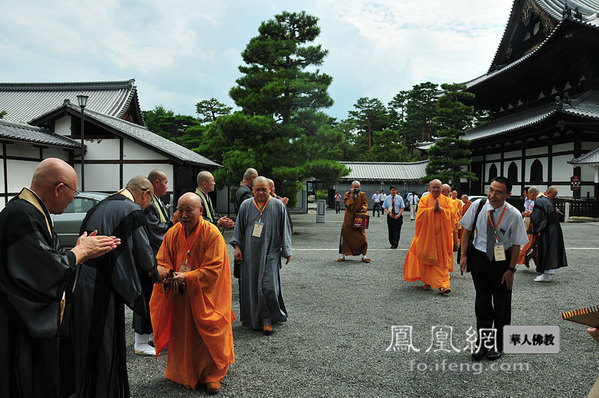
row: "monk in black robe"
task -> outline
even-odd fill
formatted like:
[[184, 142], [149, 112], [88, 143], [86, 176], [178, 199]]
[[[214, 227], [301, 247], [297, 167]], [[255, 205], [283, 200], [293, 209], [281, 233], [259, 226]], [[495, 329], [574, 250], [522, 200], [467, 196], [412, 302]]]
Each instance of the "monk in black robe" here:
[[[140, 176], [130, 180], [125, 189], [105, 199], [89, 211], [82, 225], [82, 231], [97, 230], [110, 233], [120, 238], [122, 243], [118, 250], [83, 264], [71, 304], [70, 333], [72, 377], [65, 386], [64, 394], [74, 393], [78, 397], [129, 397], [129, 390], [126, 361], [124, 303], [145, 318], [147, 306], [143, 292], [143, 279], [157, 281], [166, 275], [159, 276], [156, 267], [156, 261], [148, 238], [143, 210], [151, 204], [153, 192], [152, 185], [147, 178]], [[63, 365], [69, 366], [68, 358], [64, 358]]]
[[533, 232], [538, 235], [537, 239], [538, 255], [538, 260], [536, 271], [542, 274], [535, 278], [535, 282], [549, 282], [558, 268], [567, 266], [567, 261], [563, 235], [554, 203], [551, 201], [557, 196], [558, 190], [550, 185], [545, 194], [537, 197], [531, 217], [531, 221], [534, 227]]
[[69, 251], [59, 250], [59, 242], [51, 221], [50, 214], [61, 214], [73, 199], [77, 185], [77, 177], [73, 168], [62, 160], [50, 158], [41, 162], [35, 169], [30, 189], [25, 188], [9, 202], [0, 214], [0, 397], [59, 397], [59, 343], [58, 334], [61, 312], [61, 299], [73, 282], [77, 264], [96, 255], [101, 255], [117, 247], [118, 241], [111, 237], [89, 236], [85, 235], [79, 238], [75, 247]]

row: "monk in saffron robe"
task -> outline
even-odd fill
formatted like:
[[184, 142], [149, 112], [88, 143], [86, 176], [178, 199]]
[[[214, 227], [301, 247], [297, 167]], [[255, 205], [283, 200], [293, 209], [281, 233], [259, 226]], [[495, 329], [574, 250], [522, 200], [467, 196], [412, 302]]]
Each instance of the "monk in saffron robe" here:
[[454, 205], [452, 200], [441, 194], [441, 180], [432, 180], [429, 185], [430, 194], [423, 197], [420, 201], [415, 224], [416, 230], [413, 240], [404, 264], [404, 281], [423, 281], [425, 290], [432, 288], [438, 289], [440, 294], [446, 294], [450, 292], [449, 271], [453, 269], [453, 245], [452, 234], [455, 228], [455, 218]]
[[177, 210], [180, 221], [167, 231], [157, 257], [158, 267], [166, 269], [172, 275], [167, 285], [155, 284], [150, 303], [151, 318], [154, 331], [154, 340], [157, 356], [168, 345], [166, 377], [190, 389], [195, 389], [199, 383], [205, 383], [208, 393], [216, 393], [220, 390], [222, 381], [226, 375], [230, 364], [234, 362], [234, 353], [232, 329], [231, 325], [234, 318], [231, 307], [231, 278], [228, 254], [225, 242], [217, 227], [210, 222], [202, 218], [202, 200], [194, 193], [186, 193], [179, 199]]
[[361, 261], [367, 263], [371, 261], [366, 255], [368, 244], [366, 237], [365, 230], [361, 228], [353, 228], [354, 218], [357, 213], [366, 213], [368, 209], [368, 203], [364, 192], [360, 191], [361, 186], [359, 181], [353, 181], [350, 191], [346, 192], [344, 198], [345, 211], [340, 240], [339, 249], [339, 257], [337, 261], [341, 262], [345, 260], [345, 255], [362, 255]]

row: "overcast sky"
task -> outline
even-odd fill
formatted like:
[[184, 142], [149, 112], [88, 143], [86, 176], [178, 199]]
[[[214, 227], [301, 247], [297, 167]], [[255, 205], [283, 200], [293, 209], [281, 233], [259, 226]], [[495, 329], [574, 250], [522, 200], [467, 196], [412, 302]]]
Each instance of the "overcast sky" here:
[[320, 70], [334, 77], [328, 92], [336, 103], [324, 112], [342, 120], [359, 97], [376, 97], [386, 103], [398, 92], [425, 81], [438, 83], [467, 81], [486, 73], [502, 37], [512, 4], [512, 0], [300, 0], [92, 0], [63, 0], [52, 2], [45, 0], [0, 0], [0, 82], [102, 81], [135, 79], [142, 109], [148, 110], [160, 105], [177, 113], [195, 116], [195, 104], [200, 100], [214, 97], [234, 107], [228, 93], [240, 74], [237, 67], [243, 63], [240, 54], [252, 36], [257, 36], [259, 23], [283, 11], [304, 11], [319, 18], [321, 33], [318, 41], [330, 52]]

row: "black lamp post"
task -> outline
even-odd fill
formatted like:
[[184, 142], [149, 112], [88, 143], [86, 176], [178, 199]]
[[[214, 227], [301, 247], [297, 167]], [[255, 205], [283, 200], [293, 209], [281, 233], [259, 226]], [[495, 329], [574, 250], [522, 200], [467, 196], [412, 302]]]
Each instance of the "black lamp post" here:
[[78, 106], [79, 105], [81, 109], [81, 191], [85, 191], [85, 185], [84, 180], [85, 182], [84, 171], [84, 156], [85, 151], [84, 138], [84, 109], [87, 103], [88, 96], [84, 95], [77, 95]]

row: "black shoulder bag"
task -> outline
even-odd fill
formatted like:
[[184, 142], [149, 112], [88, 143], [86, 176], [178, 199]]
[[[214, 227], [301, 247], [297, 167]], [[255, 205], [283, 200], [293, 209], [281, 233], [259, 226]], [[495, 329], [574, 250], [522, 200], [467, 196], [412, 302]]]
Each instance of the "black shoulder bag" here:
[[477, 220], [479, 215], [483, 211], [485, 204], [486, 206], [487, 199], [485, 198], [480, 200], [479, 208], [478, 208], [473, 221], [472, 227], [470, 231], [471, 233], [469, 239], [469, 244], [467, 250], [467, 263], [466, 272], [470, 272], [472, 261], [472, 254], [474, 250], [473, 244], [473, 240], [476, 227]]

